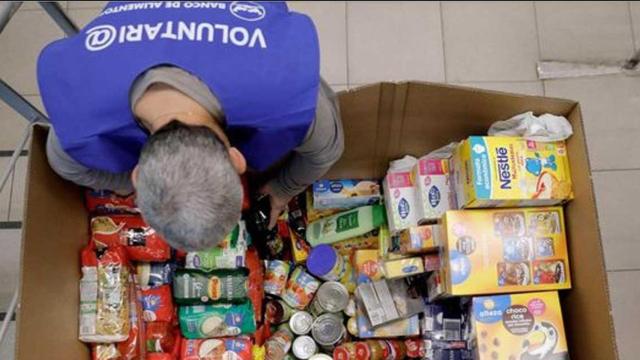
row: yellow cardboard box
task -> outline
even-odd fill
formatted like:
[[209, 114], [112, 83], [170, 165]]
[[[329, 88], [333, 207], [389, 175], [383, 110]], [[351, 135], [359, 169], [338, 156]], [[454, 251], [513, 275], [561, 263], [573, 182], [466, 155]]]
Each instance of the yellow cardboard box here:
[[558, 205], [573, 198], [572, 184], [568, 157], [565, 142], [544, 143], [532, 141], [519, 137], [489, 137], [471, 136], [460, 144], [454, 152], [452, 159], [456, 196], [459, 208], [542, 206]]
[[548, 290], [567, 289], [571, 287], [571, 282], [563, 213], [562, 207], [466, 210], [448, 211], [443, 218], [443, 277], [445, 296], [490, 294]]
[[471, 343], [474, 344], [474, 359], [482, 360], [503, 359], [569, 359], [567, 344], [561, 309], [557, 292], [540, 292], [532, 293], [490, 296], [473, 298], [471, 322], [474, 330]]
[[423, 253], [437, 250], [437, 243], [436, 238], [439, 233], [439, 225], [424, 225], [420, 226], [417, 226], [402, 230], [399, 235], [400, 237], [400, 252], [404, 254], [410, 254]]

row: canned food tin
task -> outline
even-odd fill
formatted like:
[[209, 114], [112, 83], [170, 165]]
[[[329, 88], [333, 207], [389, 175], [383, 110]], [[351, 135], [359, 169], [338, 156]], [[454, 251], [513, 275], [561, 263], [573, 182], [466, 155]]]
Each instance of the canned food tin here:
[[286, 304], [283, 300], [275, 299], [271, 299], [266, 303], [265, 308], [265, 320], [271, 324], [279, 324], [288, 321], [292, 315], [294, 311], [291, 307]]
[[329, 281], [322, 284], [318, 289], [310, 307], [311, 312], [317, 316], [323, 313], [334, 313], [342, 311], [346, 308], [349, 302], [349, 294], [345, 286], [338, 282], [334, 281]]
[[302, 310], [308, 306], [317, 290], [320, 284], [320, 282], [304, 270], [304, 268], [299, 266], [295, 268], [288, 280], [286, 288], [282, 297], [284, 301], [292, 307]]
[[310, 273], [326, 281], [339, 281], [344, 276], [347, 269], [346, 268], [344, 259], [337, 252], [332, 246], [325, 244], [317, 245], [311, 250], [306, 263], [308, 269]]
[[346, 334], [346, 330], [342, 322], [343, 320], [338, 314], [328, 313], [319, 316], [313, 323], [311, 332], [314, 339], [321, 346], [329, 348], [341, 341]]
[[287, 326], [281, 326], [265, 343], [266, 359], [283, 359], [290, 349], [292, 345], [293, 335]]
[[281, 296], [285, 289], [290, 268], [290, 266], [288, 262], [277, 260], [265, 261], [265, 266], [264, 289], [265, 293], [277, 296]]
[[407, 354], [407, 350], [404, 342], [397, 340], [385, 340], [388, 346], [389, 350], [389, 354], [387, 358], [389, 360], [404, 359]]
[[329, 355], [321, 353], [319, 353], [314, 355], [308, 360], [333, 360], [333, 358]]
[[305, 360], [310, 358], [318, 351], [318, 347], [314, 340], [310, 336], [304, 335], [295, 339], [293, 343], [292, 350], [293, 353], [296, 358]]
[[355, 359], [358, 360], [370, 360], [371, 358], [371, 350], [368, 343], [366, 342], [358, 342], [356, 343], [355, 344], [355, 352], [356, 350]]
[[357, 320], [356, 317], [351, 317], [347, 322], [347, 329], [350, 335], [354, 336], [355, 337], [359, 337], [359, 332], [357, 324]]
[[347, 317], [352, 317], [356, 316], [356, 306], [355, 297], [353, 296], [351, 296], [347, 305], [345, 309], [344, 310], [345, 315], [349, 316]]
[[370, 352], [370, 356], [369, 360], [385, 360], [389, 352], [387, 345], [384, 341], [374, 340], [369, 340], [365, 342], [369, 345]]
[[352, 360], [356, 358], [356, 343], [351, 342], [340, 345], [334, 349], [333, 354], [333, 358], [336, 360]]
[[305, 311], [299, 311], [294, 313], [291, 317], [289, 321], [289, 326], [292, 332], [297, 335], [304, 335], [308, 334], [311, 330], [312, 325], [314, 320], [311, 314]]
[[425, 341], [420, 338], [409, 338], [404, 341], [406, 352], [407, 357], [414, 358], [421, 358], [425, 357], [426, 353], [425, 348]]

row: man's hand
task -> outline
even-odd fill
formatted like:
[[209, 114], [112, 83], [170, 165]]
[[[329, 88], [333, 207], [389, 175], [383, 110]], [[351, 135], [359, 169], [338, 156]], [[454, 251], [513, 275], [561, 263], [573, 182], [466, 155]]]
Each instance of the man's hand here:
[[271, 208], [270, 215], [269, 229], [273, 229], [275, 226], [279, 217], [285, 210], [288, 204], [291, 199], [290, 197], [283, 198], [283, 197], [275, 193], [269, 184], [263, 186], [260, 192], [269, 196]]

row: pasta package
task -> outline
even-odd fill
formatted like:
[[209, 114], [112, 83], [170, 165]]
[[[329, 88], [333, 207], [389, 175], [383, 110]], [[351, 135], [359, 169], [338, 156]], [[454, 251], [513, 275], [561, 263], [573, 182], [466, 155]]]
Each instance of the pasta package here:
[[247, 297], [248, 293], [248, 269], [242, 268], [243, 269], [231, 270], [224, 269], [207, 272], [191, 269], [180, 269], [176, 271], [173, 282], [173, 294], [175, 302], [182, 305], [207, 304], [212, 303], [231, 302], [235, 303], [244, 301]]
[[106, 249], [100, 256], [95, 248], [95, 244], [91, 242], [82, 252], [81, 257], [83, 275], [80, 281], [80, 312], [79, 339], [84, 342], [108, 343], [125, 341], [129, 337], [130, 327], [130, 273], [126, 254], [123, 248], [118, 246]]

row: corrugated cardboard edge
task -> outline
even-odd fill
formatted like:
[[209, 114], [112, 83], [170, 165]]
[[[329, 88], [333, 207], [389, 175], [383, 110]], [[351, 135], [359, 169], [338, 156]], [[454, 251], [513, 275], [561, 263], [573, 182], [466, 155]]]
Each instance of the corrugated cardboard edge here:
[[78, 305], [68, 306], [69, 302], [77, 304], [79, 300], [78, 281], [79, 277], [79, 250], [85, 245], [88, 238], [88, 218], [85, 212], [80, 188], [59, 178], [49, 167], [45, 148], [48, 128], [36, 124], [32, 130], [32, 142], [30, 147], [26, 188], [25, 206], [21, 252], [21, 271], [20, 280], [21, 304], [17, 319], [16, 336], [16, 360], [66, 359], [89, 358], [88, 347], [77, 340], [78, 328]]
[[[608, 320], [609, 326], [612, 336], [611, 342], [616, 358], [620, 357], [616, 338], [616, 334], [612, 310], [611, 294], [608, 279], [608, 274], [606, 269], [606, 265], [604, 257], [604, 246], [602, 240], [602, 230], [600, 224], [600, 220], [593, 180], [591, 161], [588, 142], [587, 141], [583, 118], [580, 104], [576, 102], [574, 107], [570, 113], [575, 113], [580, 120], [579, 123], [580, 127], [579, 130], [584, 137], [583, 146], [583, 152], [585, 155], [588, 168], [591, 197], [590, 201], [593, 206], [595, 221], [595, 226], [597, 230], [598, 237], [600, 240], [598, 243], [599, 247], [599, 251], [601, 255], [598, 262], [598, 266], [603, 274], [601, 285], [605, 292], [608, 303], [608, 307], [607, 311], [609, 322]], [[567, 337], [571, 338], [570, 333]]]

